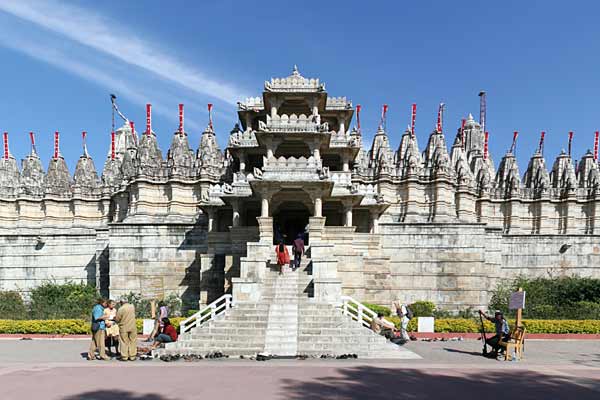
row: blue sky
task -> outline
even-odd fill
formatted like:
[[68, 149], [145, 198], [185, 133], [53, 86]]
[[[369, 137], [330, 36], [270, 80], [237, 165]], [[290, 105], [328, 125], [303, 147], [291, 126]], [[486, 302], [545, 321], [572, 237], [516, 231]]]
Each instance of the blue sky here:
[[0, 130], [9, 132], [11, 152], [19, 160], [29, 152], [28, 131], [36, 131], [38, 151], [46, 164], [52, 153], [53, 131], [61, 131], [61, 150], [72, 171], [81, 152], [80, 131], [88, 130], [88, 148], [100, 171], [109, 147], [111, 118], [109, 93], [116, 93], [122, 111], [143, 130], [146, 101], [154, 104], [153, 125], [164, 153], [177, 126], [177, 103], [186, 104], [186, 129], [195, 148], [207, 121], [206, 103], [213, 103], [219, 144], [222, 148], [236, 120], [235, 101], [260, 94], [264, 80], [288, 75], [295, 63], [305, 77], [320, 77], [331, 96], [345, 96], [363, 107], [361, 120], [366, 146], [370, 146], [383, 102], [389, 105], [387, 128], [393, 146], [397, 146], [401, 134], [410, 121], [410, 104], [418, 103], [416, 130], [422, 149], [435, 124], [438, 102], [447, 103], [445, 130], [450, 144], [462, 118], [471, 112], [477, 119], [480, 89], [488, 91], [488, 126], [490, 133], [490, 150], [496, 163], [509, 147], [514, 129], [520, 131], [517, 153], [522, 174], [543, 130], [547, 131], [545, 153], [548, 163], [567, 145], [567, 131], [575, 131], [573, 151], [576, 159], [593, 146], [594, 131], [600, 129], [598, 107], [600, 92], [600, 32], [597, 21], [600, 3], [573, 1], [568, 6], [558, 1], [513, 1], [493, 2], [471, 1], [368, 2], [362, 1], [227, 1], [209, 2], [187, 1], [74, 1], [70, 2], [15, 0], [3, 0], [0, 4], [0, 74], [3, 78], [0, 99]]

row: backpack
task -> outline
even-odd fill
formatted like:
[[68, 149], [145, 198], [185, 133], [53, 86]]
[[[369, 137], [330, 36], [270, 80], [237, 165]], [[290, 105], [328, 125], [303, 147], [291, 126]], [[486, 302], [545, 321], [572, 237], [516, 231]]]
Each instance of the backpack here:
[[409, 320], [414, 318], [414, 314], [411, 308], [407, 305], [405, 305], [406, 311], [406, 316]]

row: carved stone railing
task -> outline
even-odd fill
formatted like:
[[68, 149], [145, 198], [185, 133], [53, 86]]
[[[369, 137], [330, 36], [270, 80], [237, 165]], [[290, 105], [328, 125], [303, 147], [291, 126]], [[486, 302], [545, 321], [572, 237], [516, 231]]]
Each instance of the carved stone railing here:
[[319, 117], [307, 116], [304, 114], [298, 115], [294, 114], [288, 115], [284, 114], [282, 115], [277, 115], [274, 117], [267, 115], [267, 122], [265, 123], [259, 120], [259, 130], [267, 132], [300, 132], [323, 133], [327, 132], [329, 128], [327, 123], [320, 123]]
[[347, 97], [328, 97], [327, 100], [326, 105], [326, 109], [329, 110], [345, 110], [352, 109], [352, 103], [345, 98]]
[[240, 131], [236, 133], [230, 135], [228, 143], [228, 147], [232, 148], [251, 147], [258, 147], [259, 145], [256, 136], [255, 132], [249, 129], [245, 131]]
[[360, 136], [354, 135], [350, 135], [345, 133], [341, 134], [336, 132], [332, 132], [331, 134], [329, 146], [331, 148], [345, 148], [349, 147], [354, 148], [360, 148], [362, 145], [362, 141]]
[[307, 158], [303, 157], [296, 158], [292, 157], [287, 158], [283, 157], [276, 158], [274, 157], [271, 158], [263, 157], [263, 166], [262, 170], [256, 171], [261, 174], [254, 174], [254, 179], [275, 180], [321, 180], [330, 178], [329, 169], [322, 166], [322, 161], [311, 156]]
[[248, 97], [250, 98], [246, 98], [245, 102], [239, 102], [238, 105], [238, 110], [260, 110], [264, 109], [264, 105], [262, 97]]
[[312, 79], [305, 78], [298, 74], [297, 74], [284, 78], [272, 78], [270, 82], [265, 81], [264, 87], [266, 91], [277, 92], [310, 92], [325, 91], [325, 85], [320, 83], [319, 79]]
[[352, 182], [351, 177], [352, 179], [351, 172], [349, 171], [330, 171], [330, 177], [332, 181], [333, 181], [335, 186], [350, 186]]

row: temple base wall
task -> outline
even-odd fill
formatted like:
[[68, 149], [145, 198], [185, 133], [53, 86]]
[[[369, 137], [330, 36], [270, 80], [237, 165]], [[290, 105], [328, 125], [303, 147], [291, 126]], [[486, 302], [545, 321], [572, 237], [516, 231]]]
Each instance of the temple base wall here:
[[15, 229], [8, 233], [0, 233], [0, 291], [14, 290], [19, 291], [26, 297], [31, 289], [49, 281], [60, 283], [71, 281], [89, 283], [95, 286], [97, 271], [97, 247], [103, 244], [98, 242], [95, 229], [71, 229], [66, 233], [59, 230], [39, 229]]

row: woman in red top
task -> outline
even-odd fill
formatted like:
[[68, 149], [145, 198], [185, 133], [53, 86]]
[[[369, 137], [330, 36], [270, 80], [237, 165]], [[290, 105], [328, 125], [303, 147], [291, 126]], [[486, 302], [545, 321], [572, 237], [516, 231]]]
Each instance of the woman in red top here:
[[168, 343], [175, 342], [178, 337], [176, 329], [171, 324], [169, 318], [163, 318], [162, 320], [163, 324], [163, 328], [161, 329], [161, 333], [157, 335], [154, 342], [152, 346], [153, 349], [159, 347], [163, 343]]
[[283, 272], [283, 266], [290, 263], [290, 257], [287, 248], [282, 241], [276, 246], [275, 250], [277, 257], [277, 263], [279, 266], [280, 271], [279, 272], [280, 276]]

